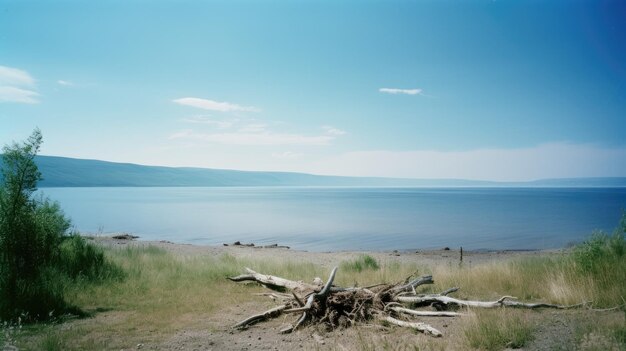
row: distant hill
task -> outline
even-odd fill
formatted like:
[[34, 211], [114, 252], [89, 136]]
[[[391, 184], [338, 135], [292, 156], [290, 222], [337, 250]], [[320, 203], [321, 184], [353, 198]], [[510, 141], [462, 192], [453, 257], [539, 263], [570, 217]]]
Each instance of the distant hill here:
[[39, 184], [40, 187], [96, 187], [119, 186], [147, 187], [156, 186], [309, 186], [471, 186], [487, 185], [491, 182], [478, 182], [458, 180], [425, 180], [359, 177], [324, 176], [301, 173], [245, 171], [199, 168], [148, 166], [125, 163], [121, 163], [50, 156], [36, 156], [36, 162], [44, 178]]
[[546, 179], [538, 180], [525, 183], [526, 186], [547, 187], [626, 187], [626, 177], [591, 177], [589, 178], [568, 178]]
[[148, 166], [133, 164], [50, 156], [36, 156], [36, 162], [44, 178], [39, 184], [40, 187], [151, 187], [164, 186], [175, 187], [198, 186], [404, 186], [427, 187], [503, 187], [511, 186], [522, 187], [626, 187], [626, 178], [592, 178], [548, 179], [529, 182], [516, 183], [465, 180], [455, 179], [417, 179], [327, 176], [301, 173], [246, 171], [181, 167]]

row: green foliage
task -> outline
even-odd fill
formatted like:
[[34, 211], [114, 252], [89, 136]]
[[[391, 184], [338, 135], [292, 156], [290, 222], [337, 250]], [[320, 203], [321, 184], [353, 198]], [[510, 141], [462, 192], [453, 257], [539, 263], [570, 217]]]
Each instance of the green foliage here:
[[62, 313], [75, 312], [64, 300], [63, 293], [68, 282], [79, 277], [95, 278], [103, 275], [104, 271], [114, 271], [113, 267], [105, 262], [102, 251], [93, 247], [77, 236], [67, 236], [71, 223], [66, 217], [58, 204], [41, 196], [34, 196], [37, 184], [41, 177], [34, 160], [42, 142], [41, 133], [37, 128], [23, 144], [14, 143], [3, 148], [2, 161], [2, 173], [3, 183], [0, 189], [0, 320], [33, 320], [46, 319]]
[[102, 248], [89, 243], [83, 238], [78, 235], [74, 234], [64, 238], [59, 247], [59, 255], [57, 263], [57, 267], [71, 278], [74, 279], [80, 278], [89, 281], [96, 281], [104, 279], [115, 279], [124, 277], [122, 269], [108, 261], [105, 256]]
[[360, 255], [356, 259], [348, 261], [343, 261], [341, 264], [341, 270], [356, 272], [360, 272], [364, 270], [378, 270], [380, 267], [376, 259], [369, 255]]
[[577, 266], [585, 273], [603, 274], [606, 268], [610, 268], [614, 263], [618, 263], [624, 261], [626, 250], [626, 241], [624, 236], [626, 233], [626, 213], [624, 213], [620, 221], [620, 226], [614, 230], [613, 235], [608, 235], [602, 232], [595, 232], [590, 239], [575, 247], [573, 253], [573, 257]]

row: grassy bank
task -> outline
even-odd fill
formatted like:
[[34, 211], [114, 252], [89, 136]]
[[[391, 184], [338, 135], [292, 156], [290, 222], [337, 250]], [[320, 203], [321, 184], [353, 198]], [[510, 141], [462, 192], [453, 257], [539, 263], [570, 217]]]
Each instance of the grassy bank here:
[[[244, 267], [252, 267], [257, 271], [297, 280], [311, 280], [315, 277], [326, 278], [329, 268], [306, 260], [285, 261], [278, 255], [274, 258], [235, 257], [231, 255], [189, 255], [175, 254], [154, 246], [106, 248], [107, 257], [126, 272], [126, 277], [99, 284], [80, 282], [66, 286], [65, 295], [69, 302], [95, 315], [91, 318], [19, 327], [5, 326], [2, 338], [25, 349], [61, 350], [68, 349], [124, 349], [145, 344], [157, 345], [184, 330], [203, 330], [209, 333], [224, 333], [230, 322], [225, 316], [245, 310], [242, 316], [272, 306], [271, 300], [251, 295], [264, 289], [254, 284], [235, 284], [224, 278], [241, 273]], [[433, 273], [436, 284], [425, 287], [424, 291], [439, 292], [453, 286], [462, 287], [456, 297], [489, 300], [510, 294], [524, 300], [568, 304], [590, 301], [597, 309], [623, 305], [626, 291], [626, 245], [615, 236], [595, 236], [584, 244], [566, 253], [497, 261], [476, 265], [422, 265], [418, 259], [413, 262], [375, 259], [367, 254], [342, 262], [336, 281], [337, 285], [349, 286], [402, 281], [416, 272], [420, 274]], [[508, 309], [493, 311], [473, 311], [468, 316], [449, 322], [454, 325], [443, 339], [432, 339], [419, 335], [406, 338], [381, 341], [367, 332], [357, 339], [357, 348], [379, 348], [416, 347], [424, 349], [474, 348], [492, 350], [528, 345], [542, 327], [543, 312], [513, 310]], [[577, 323], [574, 344], [592, 349], [599, 345], [624, 345], [626, 332], [623, 319], [605, 318], [599, 314], [590, 312]]]

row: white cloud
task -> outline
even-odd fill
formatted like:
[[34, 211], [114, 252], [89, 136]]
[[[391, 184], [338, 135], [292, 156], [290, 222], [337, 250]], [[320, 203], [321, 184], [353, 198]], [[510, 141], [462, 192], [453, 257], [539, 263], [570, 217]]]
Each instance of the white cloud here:
[[4, 66], [0, 66], [0, 85], [5, 86], [22, 86], [20, 87], [29, 86], [34, 86], [35, 80], [28, 72], [15, 68]]
[[11, 102], [18, 103], [35, 104], [39, 103], [38, 99], [39, 95], [37, 92], [33, 91], [10, 86], [0, 86], [0, 102]]
[[40, 96], [36, 91], [32, 90], [35, 84], [35, 79], [26, 71], [15, 68], [4, 66], [0, 66], [0, 102], [24, 103], [29, 104], [35, 104], [39, 103], [38, 98]]
[[182, 119], [184, 122], [197, 124], [201, 124], [212, 125], [220, 129], [228, 129], [232, 127], [238, 120], [237, 119], [231, 120], [214, 120], [207, 116], [198, 115], [187, 118]]
[[380, 87], [379, 92], [383, 93], [394, 94], [419, 95], [422, 95], [422, 89], [408, 89], [388, 88], [381, 88]]
[[283, 133], [277, 133], [268, 131], [256, 132], [242, 131], [226, 133], [202, 133], [189, 130], [185, 130], [172, 134], [169, 139], [195, 140], [228, 145], [256, 145], [260, 146], [275, 145], [313, 145], [318, 146], [329, 145], [335, 137], [327, 135], [309, 136], [299, 134]]
[[211, 100], [199, 98], [191, 97], [187, 97], [183, 98], [175, 99], [172, 101], [181, 105], [189, 106], [202, 109], [223, 112], [260, 112], [259, 108], [248, 106], [242, 106], [226, 102], [219, 102]]
[[350, 152], [322, 160], [310, 165], [301, 171], [323, 174], [419, 178], [454, 178], [484, 180], [519, 181], [548, 178], [583, 177], [626, 176], [626, 147], [610, 149], [587, 144], [549, 143], [533, 147], [510, 149], [480, 149], [465, 151], [445, 151], [425, 150], [403, 151], [364, 151]]
[[323, 126], [321, 127], [325, 130], [326, 134], [336, 136], [344, 135], [347, 133], [344, 131], [331, 126]]
[[57, 84], [64, 86], [74, 86], [74, 83], [70, 82], [71, 81], [61, 80], [57, 80]]

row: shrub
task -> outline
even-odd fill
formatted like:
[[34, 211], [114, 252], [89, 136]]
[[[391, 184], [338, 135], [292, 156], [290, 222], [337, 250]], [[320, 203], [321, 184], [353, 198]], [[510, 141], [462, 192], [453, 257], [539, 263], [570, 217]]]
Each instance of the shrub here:
[[76, 235], [68, 236], [70, 223], [57, 203], [40, 196], [34, 196], [37, 182], [42, 178], [34, 160], [42, 142], [41, 133], [37, 128], [26, 142], [4, 147], [2, 157], [2, 174], [3, 182], [0, 188], [0, 320], [11, 320], [19, 317], [23, 320], [45, 319], [53, 315], [68, 312], [76, 312], [76, 309], [67, 305], [63, 298], [64, 287], [67, 281], [83, 276], [91, 278], [102, 276], [105, 271], [115, 271], [114, 267], [106, 263], [102, 251], [86, 243], [83, 239]]
[[626, 233], [626, 213], [624, 213], [620, 221], [620, 225], [614, 231], [612, 235], [608, 235], [602, 232], [594, 232], [590, 239], [575, 247], [573, 252], [573, 256], [578, 268], [587, 273], [592, 273], [599, 274], [603, 273], [606, 268], [610, 268], [615, 262], [621, 262], [626, 252], [626, 241], [624, 237]]

